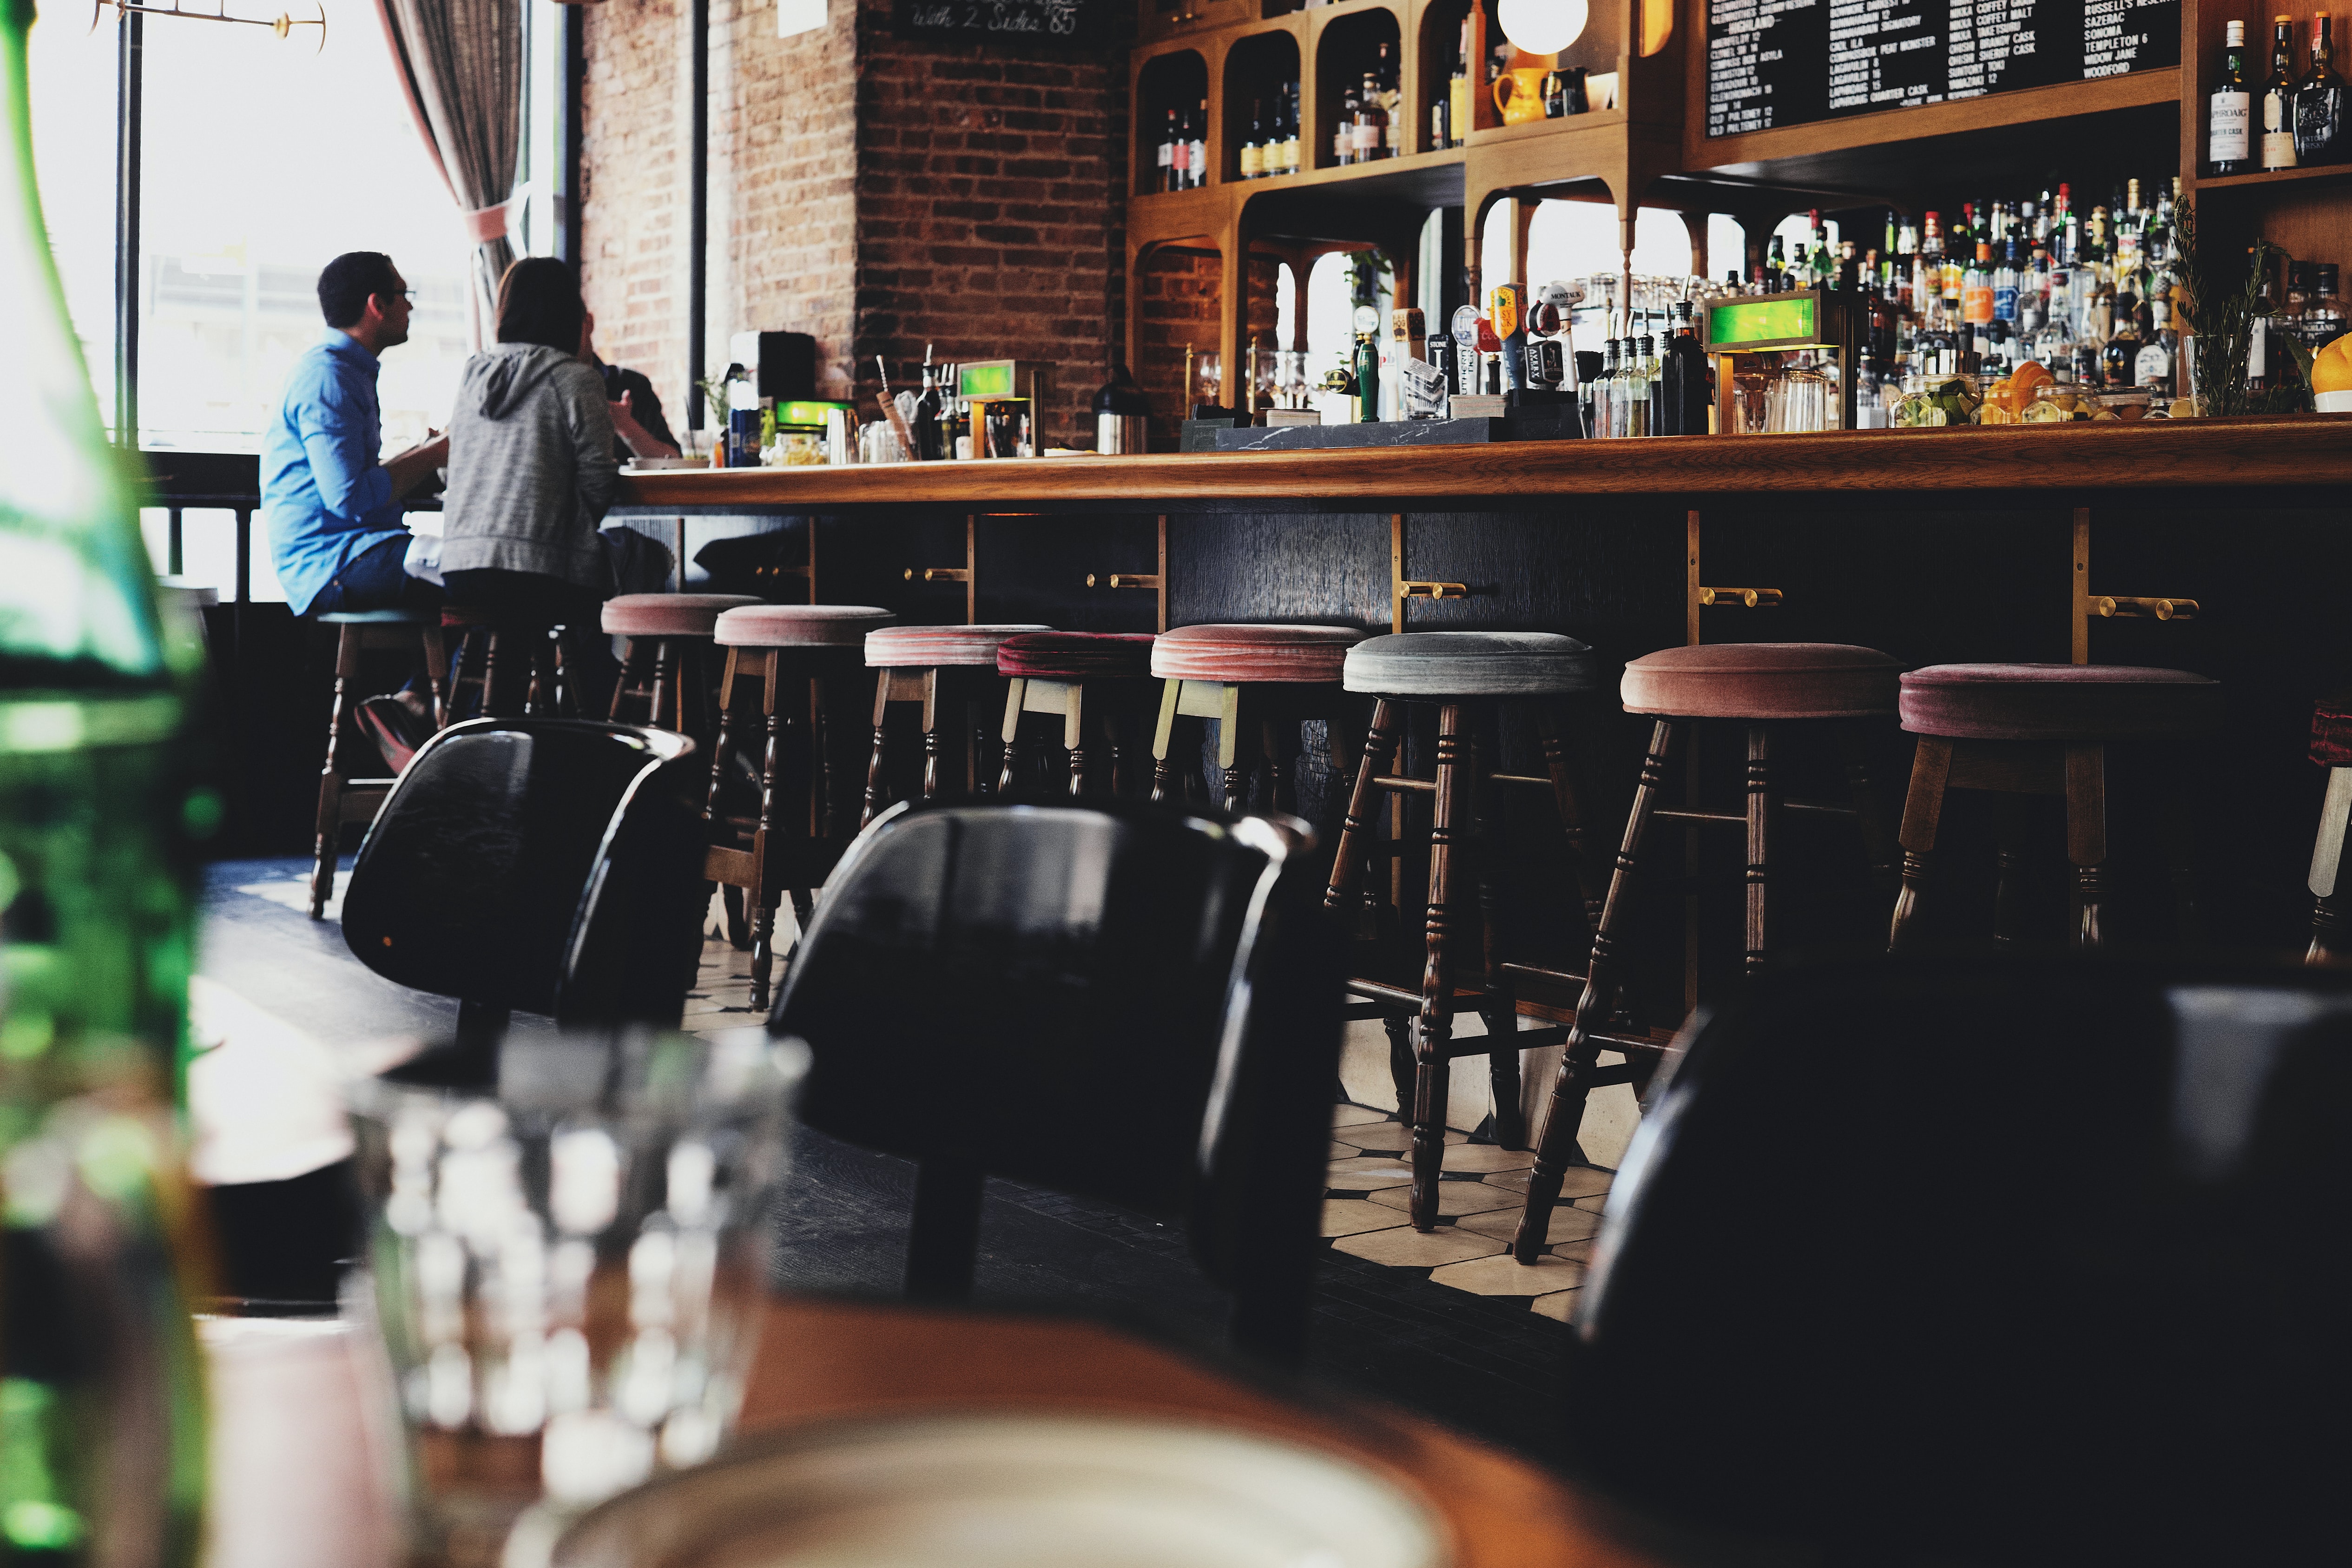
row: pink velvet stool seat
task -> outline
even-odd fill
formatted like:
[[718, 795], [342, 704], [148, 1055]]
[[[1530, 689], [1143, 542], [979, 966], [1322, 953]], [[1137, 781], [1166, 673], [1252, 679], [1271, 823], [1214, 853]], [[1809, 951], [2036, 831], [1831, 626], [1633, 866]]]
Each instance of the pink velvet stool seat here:
[[1002, 729], [1003, 758], [997, 791], [1007, 795], [1033, 783], [1038, 759], [1021, 732], [1024, 715], [1046, 714], [1062, 720], [1060, 743], [1068, 759], [1066, 793], [1074, 797], [1087, 792], [1092, 781], [1088, 769], [1087, 737], [1090, 728], [1107, 742], [1112, 759], [1108, 785], [1114, 795], [1128, 792], [1128, 747], [1143, 710], [1143, 682], [1149, 676], [1155, 635], [1040, 631], [1011, 636], [999, 644], [996, 668], [1008, 680]]
[[1931, 665], [1902, 676], [1899, 710], [1902, 729], [1916, 733], [1950, 738], [1997, 741], [2056, 741], [2186, 736], [2210, 731], [2220, 721], [2221, 688], [2217, 681], [2184, 671], [2144, 667], [2024, 663]]
[[603, 631], [626, 638], [620, 672], [607, 716], [613, 721], [638, 721], [676, 730], [709, 743], [712, 674], [709, 660], [715, 623], [723, 611], [761, 602], [750, 595], [712, 594], [639, 594], [620, 595], [605, 602], [600, 614]]
[[928, 802], [941, 795], [941, 713], [961, 714], [966, 745], [962, 794], [977, 796], [990, 794], [996, 775], [985, 752], [991, 738], [992, 701], [996, 694], [998, 649], [1010, 637], [1052, 630], [1037, 623], [982, 626], [887, 626], [867, 633], [864, 647], [866, 666], [877, 670], [872, 740], [860, 825], [861, 831], [884, 808], [893, 793], [888, 768], [887, 716], [892, 703], [919, 708], [923, 761], [919, 796]]
[[[1752, 976], [1768, 967], [1777, 945], [1775, 841], [1787, 809], [1850, 817], [1857, 829], [1871, 882], [1882, 889], [1894, 879], [1893, 850], [1868, 767], [1864, 728], [1895, 712], [1902, 663], [1880, 650], [1853, 645], [1798, 642], [1704, 645], [1664, 648], [1628, 662], [1620, 687], [1624, 710], [1656, 719], [1540, 1137], [1513, 1253], [1522, 1263], [1533, 1263], [1545, 1243], [1592, 1088], [1644, 1076], [1658, 1061], [1659, 1027], [1642, 1035], [1612, 1031], [1625, 1002], [1634, 897], [1649, 827], [1661, 815], [1699, 825], [1741, 826], [1745, 833], [1745, 969]], [[1669, 762], [1685, 731], [1696, 721], [1735, 721], [1745, 731], [1745, 814], [1666, 806], [1662, 801]], [[1785, 800], [1778, 752], [1782, 736], [1831, 742], [1842, 759], [1850, 797], [1845, 803]], [[1624, 1068], [1601, 1068], [1598, 1058], [1603, 1048], [1626, 1052]]]
[[[773, 964], [775, 920], [780, 901], [788, 893], [802, 925], [813, 910], [814, 899], [851, 836], [855, 795], [845, 776], [855, 761], [836, 756], [865, 705], [866, 679], [861, 655], [866, 635], [895, 621], [892, 613], [873, 605], [754, 604], [724, 609], [713, 622], [714, 641], [728, 653], [719, 688], [719, 720], [712, 752], [705, 876], [751, 908], [751, 1005], [759, 1012], [768, 1005]], [[752, 735], [737, 736], [737, 712], [746, 688], [756, 693], [758, 727]], [[744, 786], [731, 758], [740, 743], [759, 781], [755, 798]]]
[[[2175, 669], [2124, 666], [1979, 663], [1927, 666], [1902, 677], [1901, 727], [1919, 736], [1902, 825], [1903, 868], [1888, 940], [1895, 950], [1917, 945], [1946, 795], [1955, 790], [2063, 800], [2067, 858], [2073, 867], [2071, 944], [2079, 948], [2101, 943], [2107, 852], [2105, 807], [2109, 744], [2115, 742], [2185, 742], [2216, 729], [2221, 721], [2223, 689], [2210, 679]], [[2016, 879], [2020, 808], [2010, 801], [1998, 820], [2000, 857], [1992, 938], [1997, 950], [2015, 945], [2021, 900]], [[2165, 826], [2176, 917], [2184, 940], [2192, 922], [2190, 820], [2177, 786]]]
[[[1239, 813], [1247, 804], [1251, 777], [1263, 765], [1266, 779], [1266, 805], [1274, 811], [1296, 810], [1295, 763], [1304, 749], [1302, 723], [1321, 719], [1343, 734], [1349, 715], [1341, 679], [1349, 651], [1368, 635], [1352, 627], [1310, 625], [1201, 624], [1162, 633], [1151, 653], [1150, 674], [1163, 683], [1153, 742], [1153, 800], [1204, 784], [1203, 736], [1178, 742], [1180, 722], [1188, 735], [1216, 722], [1216, 784], [1226, 810]], [[1174, 759], [1181, 754], [1196, 760], [1180, 769]]]
[[1664, 649], [1634, 659], [1626, 665], [1620, 692], [1627, 712], [1684, 718], [1762, 721], [1861, 718], [1894, 712], [1901, 662], [1877, 650], [1851, 645], [1792, 643], [1705, 645]]

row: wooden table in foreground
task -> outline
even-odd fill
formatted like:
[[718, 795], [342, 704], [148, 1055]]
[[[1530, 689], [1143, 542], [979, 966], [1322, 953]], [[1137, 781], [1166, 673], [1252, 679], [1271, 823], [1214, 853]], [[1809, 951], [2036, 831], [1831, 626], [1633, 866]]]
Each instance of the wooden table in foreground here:
[[1655, 1562], [1602, 1537], [1576, 1493], [1535, 1468], [1415, 1417], [1334, 1397], [1302, 1403], [1270, 1393], [1117, 1330], [1076, 1320], [990, 1314], [797, 1298], [772, 1305], [748, 1390], [741, 1427], [747, 1435], [847, 1416], [1014, 1408], [1209, 1421], [1341, 1454], [1396, 1475], [1417, 1489], [1451, 1529], [1458, 1568], [1655, 1568]]

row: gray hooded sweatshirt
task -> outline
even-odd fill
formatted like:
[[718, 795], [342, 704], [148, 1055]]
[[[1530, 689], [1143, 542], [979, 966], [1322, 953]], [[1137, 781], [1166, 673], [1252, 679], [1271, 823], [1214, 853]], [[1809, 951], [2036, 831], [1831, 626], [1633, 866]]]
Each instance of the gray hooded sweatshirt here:
[[449, 429], [448, 482], [444, 505], [443, 572], [494, 569], [541, 574], [603, 595], [613, 592], [609, 557], [597, 530], [616, 492], [614, 438], [602, 378], [573, 354], [534, 343], [500, 343], [472, 358], [467, 364]]

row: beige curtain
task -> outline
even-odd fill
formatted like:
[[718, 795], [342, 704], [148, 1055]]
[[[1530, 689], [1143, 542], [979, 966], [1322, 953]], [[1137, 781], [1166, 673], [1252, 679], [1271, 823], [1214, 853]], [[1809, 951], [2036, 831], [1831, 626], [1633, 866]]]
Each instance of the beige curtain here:
[[513, 189], [520, 141], [523, 58], [521, 0], [376, 0], [393, 60], [422, 136], [461, 211], [474, 244], [471, 279], [476, 342], [488, 341], [498, 281], [516, 256], [507, 238], [507, 205]]

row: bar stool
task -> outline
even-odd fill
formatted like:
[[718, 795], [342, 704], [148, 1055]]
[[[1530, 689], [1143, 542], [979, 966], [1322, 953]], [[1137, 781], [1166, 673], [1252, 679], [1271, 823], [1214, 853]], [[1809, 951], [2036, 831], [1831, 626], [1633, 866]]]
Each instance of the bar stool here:
[[1345, 755], [1338, 738], [1346, 729], [1348, 703], [1341, 684], [1347, 652], [1368, 635], [1355, 627], [1205, 623], [1160, 633], [1150, 653], [1150, 673], [1164, 682], [1153, 742], [1152, 800], [1166, 800], [1176, 781], [1170, 746], [1177, 719], [1216, 720], [1224, 810], [1243, 810], [1253, 762], [1265, 762], [1272, 810], [1296, 809], [1296, 792], [1290, 766], [1301, 721], [1322, 718], [1331, 725], [1334, 756]]
[[371, 823], [396, 780], [383, 777], [355, 777], [346, 773], [338, 754], [350, 703], [350, 685], [359, 675], [362, 654], [374, 650], [399, 650], [421, 647], [426, 668], [435, 730], [446, 727], [449, 720], [448, 665], [439, 619], [433, 612], [394, 609], [320, 613], [314, 619], [339, 630], [334, 687], [315, 826], [315, 859], [309, 916], [320, 920], [333, 890], [342, 826], [349, 823]]
[[887, 804], [885, 779], [887, 709], [893, 702], [919, 703], [925, 762], [920, 797], [927, 802], [940, 797], [940, 738], [937, 722], [941, 703], [961, 704], [965, 713], [968, 752], [964, 792], [974, 796], [993, 794], [994, 775], [986, 770], [984, 753], [989, 735], [989, 686], [997, 679], [998, 649], [1009, 637], [1052, 630], [1039, 624], [1007, 624], [989, 626], [888, 626], [867, 634], [865, 646], [866, 665], [877, 670], [871, 746], [860, 826], [861, 831]]
[[[444, 605], [439, 618], [445, 636], [455, 631], [458, 639], [449, 653], [449, 717], [579, 717], [577, 700], [566, 685], [560, 625], [526, 620], [474, 606]], [[519, 648], [528, 678], [520, 701], [516, 700], [513, 660]], [[465, 698], [469, 691], [474, 700], [469, 712]]]
[[[1402, 1113], [1412, 1129], [1411, 1218], [1417, 1230], [1430, 1231], [1440, 1220], [1440, 1184], [1452, 1060], [1473, 1054], [1488, 1057], [1495, 1141], [1506, 1148], [1524, 1148], [1528, 1140], [1520, 1100], [1520, 1052], [1564, 1038], [1558, 1026], [1519, 1031], [1514, 975], [1575, 978], [1504, 960], [1494, 787], [1505, 784], [1542, 789], [1553, 798], [1579, 879], [1589, 891], [1597, 879], [1587, 847], [1560, 710], [1563, 700], [1595, 689], [1598, 661], [1586, 644], [1557, 633], [1433, 632], [1379, 636], [1358, 642], [1344, 654], [1343, 689], [1376, 699], [1325, 898], [1328, 910], [1347, 909], [1369, 854], [1379, 792], [1433, 795], [1423, 976], [1418, 992], [1367, 978], [1350, 978], [1351, 1016], [1383, 1018]], [[1546, 766], [1545, 777], [1501, 775], [1477, 742], [1472, 720], [1481, 709], [1498, 720], [1502, 702], [1534, 700]], [[1390, 775], [1399, 752], [1405, 703], [1438, 704], [1434, 782]], [[1465, 858], [1477, 885], [1480, 989], [1465, 998], [1456, 992], [1456, 928], [1472, 922], [1460, 900]], [[1465, 1010], [1480, 1013], [1487, 1033], [1465, 1041], [1453, 1038], [1451, 1016]]]
[[2352, 966], [2352, 913], [2337, 906], [2336, 892], [2347, 837], [2352, 835], [2352, 690], [2324, 697], [2315, 705], [2309, 754], [2313, 763], [2330, 770], [2307, 887], [2314, 897], [2313, 936], [2305, 962], [2313, 966]]
[[[626, 639], [621, 670], [607, 717], [612, 721], [638, 721], [707, 739], [709, 733], [709, 707], [711, 681], [709, 661], [716, 617], [726, 610], [760, 603], [754, 596], [719, 594], [641, 594], [618, 595], [602, 605], [601, 629]], [[625, 709], [640, 702], [643, 711], [625, 715]], [[696, 711], [696, 721], [688, 721], [689, 708]]]
[[[999, 646], [997, 668], [1009, 681], [1002, 733], [1004, 753], [997, 788], [1001, 795], [1012, 795], [1027, 753], [1020, 731], [1023, 714], [1046, 713], [1063, 720], [1062, 745], [1068, 754], [1068, 794], [1074, 797], [1085, 793], [1088, 780], [1085, 739], [1088, 720], [1095, 721], [1111, 752], [1110, 793], [1126, 793], [1126, 711], [1135, 709], [1141, 682], [1149, 678], [1154, 634], [1105, 634], [1049, 631], [1020, 634], [1008, 638]], [[1089, 689], [1096, 694], [1091, 710], [1087, 700]]]
[[[2126, 666], [1987, 663], [1932, 666], [1907, 673], [1901, 679], [1900, 725], [1920, 736], [1899, 835], [1905, 856], [1890, 933], [1891, 952], [1912, 946], [1932, 861], [1945, 795], [1951, 789], [2063, 797], [2068, 856], [2074, 868], [2072, 946], [2100, 945], [2106, 862], [2105, 777], [2107, 742], [2133, 739], [2180, 740], [2214, 730], [2221, 716], [2221, 688], [2210, 679], [2179, 670]], [[2176, 904], [2184, 939], [2193, 914], [2188, 827], [2176, 800], [2168, 835]], [[2004, 949], [2013, 942], [2017, 899], [2008, 844], [2004, 843], [1995, 910], [1994, 942]]]
[[[833, 701], [848, 698], [845, 680], [857, 668], [854, 656], [870, 632], [893, 621], [891, 613], [876, 606], [753, 604], [722, 611], [714, 621], [714, 642], [728, 651], [719, 688], [719, 722], [713, 751], [706, 819], [712, 828], [705, 874], [709, 880], [739, 889], [752, 907], [751, 1006], [762, 1012], [768, 1005], [773, 962], [773, 930], [779, 898], [789, 889], [797, 919], [804, 923], [812, 908], [812, 890], [821, 886], [845, 840], [833, 829], [844, 804], [832, 764]], [[738, 682], [757, 681], [763, 723], [757, 816], [747, 819], [725, 815], [720, 798], [730, 756]], [[806, 679], [806, 707], [791, 717], [807, 749], [806, 767], [793, 772], [779, 769], [786, 714], [778, 702], [779, 688], [788, 676]], [[829, 697], [828, 676], [838, 683]]]
[[[1891, 869], [1883, 818], [1852, 722], [1889, 714], [1895, 710], [1900, 661], [1876, 650], [1850, 645], [1791, 643], [1706, 645], [1664, 649], [1628, 663], [1620, 690], [1625, 710], [1656, 719], [1592, 946], [1588, 973], [1548, 1108], [1513, 1255], [1532, 1265], [1544, 1247], [1591, 1089], [1643, 1077], [1664, 1049], [1654, 1036], [1610, 1033], [1599, 1026], [1615, 1016], [1625, 968], [1620, 955], [1646, 829], [1658, 817], [1746, 826], [1746, 972], [1752, 976], [1767, 965], [1773, 945], [1770, 919], [1771, 842], [1782, 806], [1853, 816], [1874, 875]], [[1699, 720], [1740, 721], [1746, 731], [1746, 814], [1663, 809], [1659, 803], [1667, 763], [1683, 731]], [[1849, 721], [1839, 727], [1853, 799], [1851, 807], [1783, 801], [1774, 773], [1775, 732], [1791, 722]], [[1597, 1063], [1603, 1047], [1624, 1052], [1627, 1061], [1606, 1068]]]

